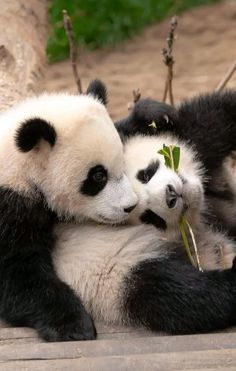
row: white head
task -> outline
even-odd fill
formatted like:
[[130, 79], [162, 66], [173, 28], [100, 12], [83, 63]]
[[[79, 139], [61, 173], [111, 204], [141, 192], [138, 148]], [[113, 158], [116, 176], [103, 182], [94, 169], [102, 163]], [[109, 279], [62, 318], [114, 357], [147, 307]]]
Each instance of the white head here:
[[12, 109], [0, 118], [0, 161], [3, 165], [1, 169], [0, 184], [11, 188], [19, 192], [36, 197], [39, 193], [43, 195], [48, 206], [60, 216], [78, 219], [92, 219], [99, 222], [114, 223], [123, 221], [127, 218], [132, 208], [136, 205], [137, 199], [124, 172], [123, 146], [103, 103], [106, 101], [106, 93], [104, 85], [99, 80], [90, 84], [87, 95], [51, 94], [46, 94], [29, 99]]
[[[184, 143], [169, 135], [149, 136], [141, 136], [139, 135], [127, 140], [124, 146], [125, 159], [126, 163], [126, 172], [139, 200], [138, 204], [134, 210], [130, 215], [130, 221], [135, 224], [141, 222], [155, 225], [158, 229], [169, 232], [176, 230], [181, 216], [185, 214], [191, 225], [194, 226], [199, 223], [204, 204], [201, 164], [197, 160], [194, 151]], [[168, 146], [172, 144], [180, 147], [180, 164], [178, 173], [166, 167], [164, 157], [157, 152], [162, 148], [164, 144]]]

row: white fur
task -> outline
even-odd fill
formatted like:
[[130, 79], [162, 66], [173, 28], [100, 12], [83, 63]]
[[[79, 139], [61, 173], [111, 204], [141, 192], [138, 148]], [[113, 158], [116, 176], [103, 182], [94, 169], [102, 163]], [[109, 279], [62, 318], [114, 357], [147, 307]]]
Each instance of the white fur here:
[[[72, 216], [78, 219], [90, 218], [101, 222], [105, 217], [107, 222], [119, 222], [127, 218], [128, 214], [123, 209], [136, 204], [137, 198], [124, 173], [123, 149], [120, 139], [104, 106], [97, 100], [90, 96], [62, 94], [46, 94], [26, 100], [0, 117], [0, 159], [1, 165], [0, 184], [25, 194], [34, 196], [35, 186], [44, 194], [50, 208], [60, 215], [71, 217]], [[16, 131], [22, 123], [31, 118], [37, 117], [46, 120], [54, 126], [57, 134], [57, 139], [53, 148], [43, 139], [37, 146], [27, 153], [20, 152], [15, 144]], [[97, 196], [91, 197], [83, 195], [79, 192], [80, 187], [88, 172], [89, 168], [101, 164], [108, 170], [108, 182], [106, 186]]]
[[[92, 314], [93, 318], [110, 323], [120, 324], [128, 321], [122, 309], [123, 289], [124, 280], [134, 266], [143, 261], [154, 258], [162, 260], [166, 257], [181, 239], [177, 223], [182, 213], [181, 208], [174, 210], [169, 210], [166, 204], [163, 189], [170, 183], [181, 188], [184, 197], [189, 203], [189, 209], [186, 216], [191, 223], [195, 233], [201, 265], [203, 269], [222, 269], [231, 266], [235, 253], [233, 243], [223, 235], [203, 225], [201, 219], [200, 214], [204, 207], [204, 201], [202, 185], [202, 173], [201, 166], [191, 148], [173, 138], [167, 136], [150, 138], [139, 136], [128, 141], [125, 148], [126, 172], [138, 196], [139, 201], [138, 205], [131, 214], [130, 218], [132, 223], [139, 222], [138, 216], [148, 208], [158, 212], [165, 220], [167, 224], [167, 231], [161, 231], [150, 225], [144, 225], [112, 227], [92, 224], [84, 225], [59, 225], [56, 230], [58, 238], [57, 248], [54, 252], [54, 262], [59, 276], [73, 287], [80, 296], [87, 310]], [[186, 180], [184, 185], [178, 175], [165, 167], [163, 158], [156, 153], [162, 147], [163, 143], [167, 145], [171, 144], [180, 145], [181, 149], [181, 163], [179, 171]], [[150, 161], [157, 158], [163, 163], [153, 177], [147, 184], [142, 184], [136, 177], [138, 170], [146, 168]], [[168, 249], [165, 242], [169, 242]], [[174, 216], [169, 215], [172, 211]], [[222, 259], [221, 250], [224, 256]]]

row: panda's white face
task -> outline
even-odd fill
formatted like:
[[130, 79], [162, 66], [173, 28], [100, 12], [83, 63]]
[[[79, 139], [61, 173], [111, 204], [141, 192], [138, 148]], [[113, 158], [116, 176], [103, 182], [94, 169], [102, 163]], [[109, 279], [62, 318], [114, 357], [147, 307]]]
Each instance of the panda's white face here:
[[[159, 230], [167, 231], [176, 230], [181, 216], [185, 215], [192, 226], [197, 225], [200, 220], [200, 216], [204, 203], [203, 196], [202, 173], [201, 167], [199, 163], [196, 159], [192, 150], [184, 144], [166, 135], [157, 137], [148, 137], [138, 136], [128, 140], [125, 146], [125, 150], [126, 172], [137, 195], [139, 200], [138, 204], [130, 216], [130, 221], [135, 224], [141, 222], [155, 225]], [[179, 170], [178, 174], [165, 166], [163, 155], [158, 154], [158, 150], [162, 149], [163, 144], [168, 145], [173, 144], [181, 148], [181, 154]]]
[[43, 194], [49, 207], [60, 216], [78, 219], [92, 219], [98, 222], [117, 223], [127, 219], [131, 210], [137, 204], [137, 198], [124, 171], [124, 164], [123, 147], [118, 134], [103, 104], [90, 96], [75, 96], [64, 94], [46, 94], [39, 97], [33, 98], [23, 103], [18, 107], [10, 111], [0, 119], [0, 124], [5, 126], [0, 144], [0, 159], [3, 164], [1, 183], [27, 194], [36, 190]]

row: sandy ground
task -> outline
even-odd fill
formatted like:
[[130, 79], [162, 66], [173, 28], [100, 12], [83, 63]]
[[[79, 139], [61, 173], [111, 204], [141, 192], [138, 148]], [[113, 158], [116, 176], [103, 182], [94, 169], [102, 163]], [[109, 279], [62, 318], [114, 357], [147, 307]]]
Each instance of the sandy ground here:
[[[236, 58], [236, 0], [228, 0], [216, 5], [197, 8], [185, 13], [180, 16], [174, 53], [176, 62], [174, 72], [174, 96], [176, 102], [199, 93], [213, 90], [225, 74], [229, 67]], [[127, 105], [132, 99], [132, 89], [141, 88], [143, 98], [149, 96], [158, 99], [162, 99], [166, 73], [166, 69], [162, 61], [161, 50], [165, 43], [165, 39], [168, 33], [169, 20], [148, 27], [138, 36], [113, 49], [92, 51], [82, 50], [79, 65], [79, 69], [84, 90], [90, 80], [97, 77], [103, 80], [107, 85], [109, 93], [109, 103], [108, 107], [111, 115], [114, 119], [121, 118], [127, 114]], [[42, 87], [46, 91], [63, 90], [76, 91], [69, 60], [49, 66]], [[236, 88], [236, 74], [227, 86]]]

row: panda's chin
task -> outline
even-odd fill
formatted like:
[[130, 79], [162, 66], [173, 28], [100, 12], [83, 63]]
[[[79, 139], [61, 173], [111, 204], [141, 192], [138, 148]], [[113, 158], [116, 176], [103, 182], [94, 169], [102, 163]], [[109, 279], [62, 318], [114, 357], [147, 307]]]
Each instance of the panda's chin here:
[[118, 218], [108, 218], [108, 217], [101, 214], [99, 214], [93, 219], [97, 222], [103, 224], [118, 225], [123, 224], [127, 221], [128, 217], [128, 214], [127, 216], [123, 216]]

